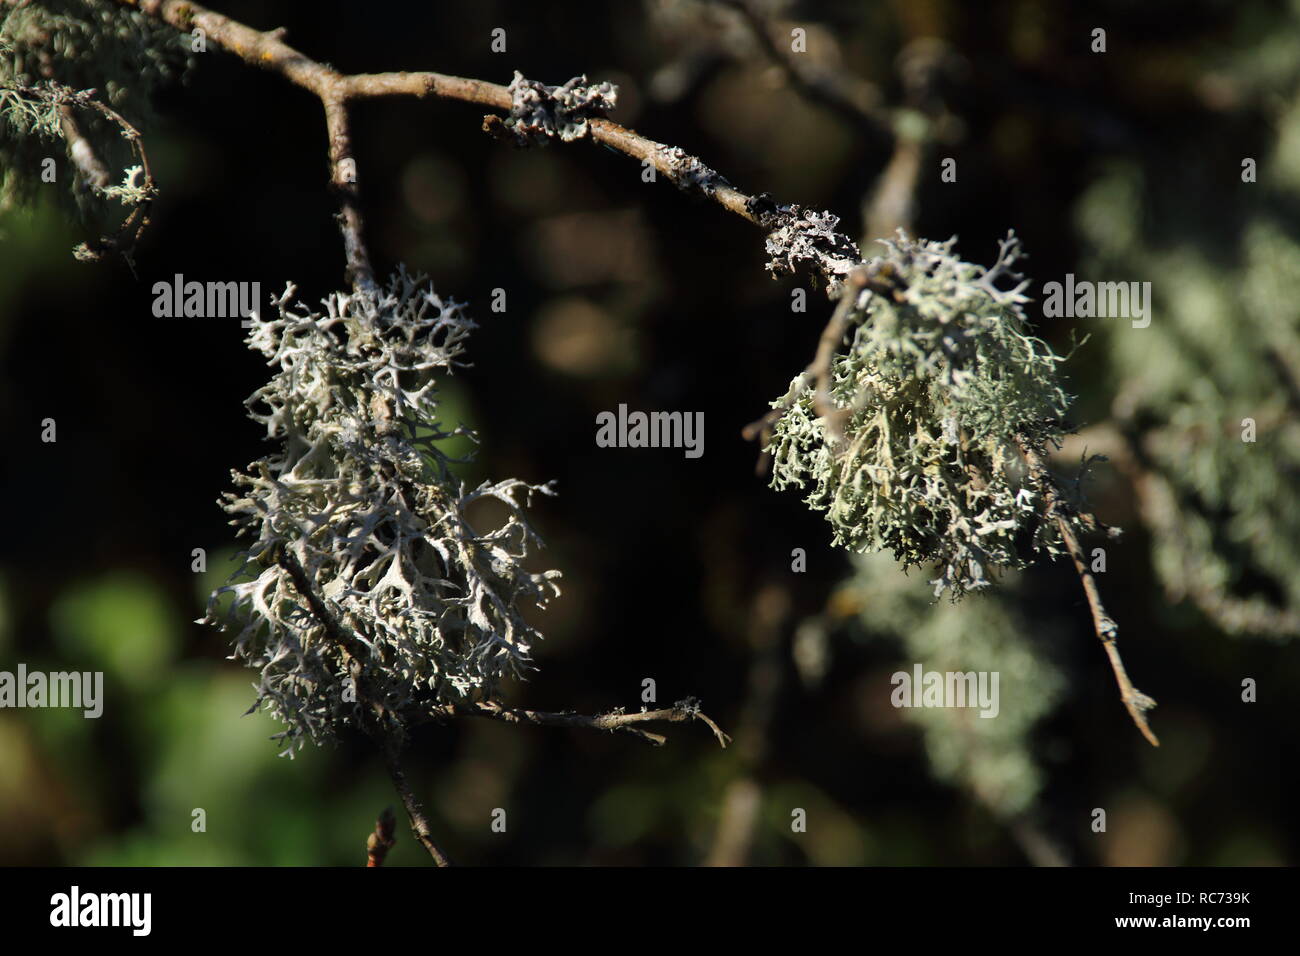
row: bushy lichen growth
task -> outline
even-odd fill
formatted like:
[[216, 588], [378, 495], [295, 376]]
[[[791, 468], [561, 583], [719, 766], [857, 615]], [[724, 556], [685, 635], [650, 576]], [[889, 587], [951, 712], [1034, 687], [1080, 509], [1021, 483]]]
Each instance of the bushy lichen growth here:
[[[101, 102], [130, 117], [135, 126], [147, 125], [153, 116], [152, 94], [161, 84], [183, 74], [190, 56], [183, 37], [169, 26], [112, 0], [34, 0], [24, 4], [0, 4], [0, 209], [20, 196], [29, 196], [39, 181], [40, 162], [49, 155], [49, 140], [65, 136], [62, 108], [71, 105], [73, 120], [104, 163], [120, 169], [129, 163], [130, 149], [122, 142], [121, 130], [97, 112], [80, 108], [66, 96], [48, 95], [60, 90], [86, 96], [93, 89]], [[95, 188], [76, 193], [80, 200], [108, 183], [84, 184]], [[75, 176], [60, 177], [71, 185]]]
[[588, 135], [590, 118], [603, 116], [617, 105], [617, 88], [611, 83], [588, 84], [586, 75], [574, 77], [559, 86], [550, 86], [526, 78], [517, 70], [508, 88], [512, 97], [511, 115], [501, 124], [516, 138], [519, 145], [541, 144], [556, 136], [566, 143]]
[[1151, 321], [1146, 329], [1099, 322], [1098, 335], [1116, 396], [1111, 409], [1119, 442], [1115, 455], [1148, 528], [1154, 569], [1168, 600], [1191, 602], [1224, 633], [1287, 640], [1300, 636], [1300, 358], [1300, 4], [1290, 3], [1253, 22], [1195, 71], [1224, 111], [1203, 113], [1234, 133], [1208, 141], [1195, 123], [1181, 136], [1107, 166], [1081, 197], [1074, 215], [1083, 250], [1081, 266], [1094, 275], [1151, 282]]
[[770, 228], [765, 241], [765, 247], [769, 260], [765, 268], [775, 277], [806, 272], [819, 279], [825, 280], [833, 292], [836, 283], [857, 265], [861, 258], [858, 246], [837, 230], [840, 218], [829, 212], [807, 209], [796, 205], [776, 206], [772, 213], [763, 217], [764, 225]]
[[[334, 293], [325, 300], [323, 315], [295, 305], [292, 285], [277, 302], [278, 318], [256, 322], [248, 340], [278, 371], [246, 404], [281, 450], [234, 474], [237, 492], [225, 494], [223, 505], [241, 534], [251, 538], [244, 569], [213, 596], [206, 620], [234, 630], [234, 655], [261, 672], [257, 698], [288, 726], [283, 736], [321, 741], [343, 726], [381, 718], [402, 730], [440, 704], [492, 698], [501, 680], [530, 668], [530, 648], [540, 635], [522, 616], [525, 604], [544, 605], [557, 591], [558, 571], [530, 572], [523, 561], [540, 541], [523, 516], [523, 507], [534, 492], [551, 489], [511, 479], [468, 489], [456, 480], [441, 442], [468, 429], [445, 430], [438, 420], [436, 377], [460, 363], [465, 338], [473, 327], [460, 304], [442, 299], [402, 270], [381, 293]], [[504, 522], [483, 532], [469, 520], [468, 510], [485, 498], [503, 505]], [[220, 596], [229, 591], [235, 598], [225, 613], [218, 612]]]
[[[1113, 411], [1128, 445], [1123, 453], [1151, 539], [1154, 566], [1169, 601], [1191, 600], [1226, 633], [1291, 638], [1300, 634], [1300, 499], [1293, 491], [1300, 483], [1300, 313], [1295, 298], [1300, 266], [1294, 209], [1300, 190], [1277, 177], [1281, 162], [1272, 162], [1262, 182], [1240, 187], [1260, 192], [1256, 202], [1232, 209], [1243, 221], [1237, 236], [1212, 235], [1187, 222], [1169, 239], [1144, 235], [1138, 224], [1154, 215], [1151, 210], [1171, 200], [1162, 184], [1149, 182], [1133, 167], [1116, 168], [1084, 195], [1078, 220], [1089, 248], [1088, 267], [1117, 276], [1150, 280], [1155, 318], [1145, 330], [1103, 328], [1100, 335], [1118, 385]], [[1293, 135], [1300, 136], [1300, 108], [1289, 117]]]
[[814, 375], [802, 373], [772, 406], [783, 410], [768, 448], [773, 456], [773, 487], [812, 486], [806, 503], [826, 513], [836, 544], [857, 552], [887, 550], [906, 567], [937, 564], [936, 595], [948, 588], [955, 600], [968, 590], [986, 586], [991, 569], [1022, 567], [1026, 560], [1017, 546], [1020, 533], [1034, 529], [1033, 547], [1056, 555], [1064, 548], [1053, 522], [1038, 522], [1041, 493], [1026, 481], [1017, 441], [1037, 446], [1060, 439], [1068, 398], [1058, 383], [1057, 366], [1063, 359], [1025, 331], [1023, 279], [1011, 269], [1019, 250], [1014, 236], [1003, 242], [997, 263], [989, 269], [960, 260], [952, 252], [955, 241], [939, 242], [902, 238], [884, 242], [886, 253], [871, 263], [875, 274], [887, 278], [891, 291], [865, 289], [850, 310], [846, 338], [830, 364], [829, 400], [843, 425], [833, 430], [818, 412]]

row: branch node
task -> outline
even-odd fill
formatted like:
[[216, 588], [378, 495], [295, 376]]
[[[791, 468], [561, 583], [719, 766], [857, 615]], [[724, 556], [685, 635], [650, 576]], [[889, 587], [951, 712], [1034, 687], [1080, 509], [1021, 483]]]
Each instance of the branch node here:
[[609, 82], [588, 84], [586, 75], [574, 77], [559, 86], [550, 86], [526, 78], [517, 70], [508, 88], [513, 102], [507, 119], [493, 123], [484, 122], [484, 129], [498, 138], [510, 137], [520, 146], [541, 144], [557, 136], [563, 141], [568, 142], [590, 135], [589, 119], [604, 116], [617, 105], [617, 88]]

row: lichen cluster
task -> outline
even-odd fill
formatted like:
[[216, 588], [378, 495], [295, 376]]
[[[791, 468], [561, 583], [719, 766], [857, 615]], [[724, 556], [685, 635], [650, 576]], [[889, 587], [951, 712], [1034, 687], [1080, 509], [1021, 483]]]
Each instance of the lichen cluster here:
[[[540, 635], [522, 614], [526, 604], [542, 606], [558, 592], [559, 571], [529, 572], [523, 562], [539, 542], [522, 510], [533, 492], [551, 491], [513, 478], [468, 489], [454, 478], [452, 460], [439, 444], [451, 436], [473, 434], [461, 426], [447, 431], [438, 420], [437, 377], [458, 365], [472, 322], [458, 303], [443, 299], [402, 270], [380, 292], [332, 293], [318, 314], [295, 303], [293, 285], [275, 302], [279, 317], [255, 322], [247, 342], [278, 370], [248, 401], [250, 413], [280, 450], [233, 474], [236, 490], [221, 502], [240, 534], [250, 537], [243, 569], [212, 597], [206, 621], [228, 627], [234, 633], [234, 656], [260, 671], [257, 699], [288, 726], [282, 737], [320, 741], [361, 720], [381, 719], [405, 728], [439, 704], [491, 698], [501, 680], [530, 668], [530, 648]], [[505, 520], [489, 531], [470, 523], [469, 510], [485, 499], [494, 499]]]
[[953, 255], [954, 241], [884, 240], [886, 253], [870, 264], [877, 275], [890, 277], [891, 294], [865, 288], [848, 313], [847, 332], [830, 365], [829, 401], [842, 424], [833, 429], [817, 410], [815, 377], [806, 372], [795, 378], [787, 394], [771, 404], [782, 411], [768, 448], [773, 457], [773, 487], [811, 486], [806, 503], [826, 513], [835, 543], [856, 552], [888, 551], [905, 566], [936, 565], [935, 594], [948, 590], [953, 598], [987, 585], [992, 570], [1025, 566], [1024, 536], [1034, 549], [1059, 554], [1064, 548], [1054, 522], [1041, 521], [1042, 493], [1025, 474], [1018, 441], [1038, 447], [1062, 438], [1068, 398], [1058, 382], [1057, 366], [1063, 359], [1025, 330], [1025, 282], [1012, 269], [1019, 245], [1013, 235], [1002, 243], [998, 261], [988, 270]]
[[[838, 289], [838, 283], [862, 260], [858, 246], [838, 230], [839, 217], [827, 211], [820, 212], [794, 204], [782, 205], [769, 204], [768, 211], [759, 213], [760, 223], [769, 230], [765, 240], [765, 250], [769, 258], [766, 268], [773, 277], [790, 276], [806, 273], [823, 280], [832, 294]], [[757, 204], [751, 204], [752, 213]]]
[[557, 135], [565, 143], [588, 135], [588, 118], [604, 115], [615, 107], [617, 102], [617, 88], [611, 83], [588, 84], [586, 76], [574, 77], [559, 86], [548, 86], [538, 81], [528, 80], [517, 70], [508, 88], [512, 96], [511, 115], [502, 123], [517, 139], [520, 145], [540, 144]]
[[[1242, 186], [1253, 201], [1230, 206], [1240, 223], [1235, 235], [1214, 233], [1214, 216], [1228, 214], [1229, 206], [1218, 198], [1209, 209], [1184, 210], [1175, 202], [1176, 189], [1132, 167], [1117, 167], [1082, 196], [1078, 215], [1091, 269], [1119, 276], [1151, 277], [1155, 316], [1149, 328], [1132, 331], [1103, 326], [1098, 335], [1118, 386], [1113, 411], [1126, 438], [1128, 470], [1140, 469], [1136, 499], [1150, 534], [1153, 565], [1169, 602], [1191, 601], [1224, 632], [1286, 640], [1300, 635], [1300, 495], [1300, 425], [1294, 412], [1300, 399], [1300, 323], [1294, 297], [1300, 270], [1295, 208], [1300, 196], [1300, 163], [1290, 182], [1280, 173], [1281, 149], [1260, 182]], [[1143, 222], [1173, 220], [1168, 236], [1146, 234]], [[1292, 108], [1284, 121], [1300, 142], [1300, 108]]]
[[[64, 136], [61, 107], [78, 105], [75, 98], [93, 90], [98, 100], [129, 116], [136, 126], [147, 126], [153, 116], [152, 95], [160, 85], [183, 74], [190, 58], [182, 38], [168, 25], [109, 0], [38, 0], [20, 4], [0, 4], [0, 209], [20, 196], [28, 196], [39, 181], [40, 163], [49, 154], [48, 141]], [[103, 161], [120, 169], [130, 163], [130, 151], [116, 126], [91, 110], [77, 109], [72, 116]], [[104, 197], [103, 183], [97, 183], [94, 190], [79, 190], [79, 200], [96, 191]]]

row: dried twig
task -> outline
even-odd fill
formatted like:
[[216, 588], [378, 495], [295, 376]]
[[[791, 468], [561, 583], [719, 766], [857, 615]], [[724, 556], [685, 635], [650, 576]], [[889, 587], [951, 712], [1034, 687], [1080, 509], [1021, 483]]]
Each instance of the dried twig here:
[[1109, 659], [1125, 706], [1138, 729], [1153, 746], [1159, 746], [1159, 741], [1148, 725], [1146, 712], [1156, 705], [1155, 701], [1134, 687], [1128, 676], [1117, 645], [1118, 626], [1105, 610], [1095, 578], [1089, 569], [1082, 549], [1065, 512], [1065, 505], [1056, 482], [1044, 464], [1040, 450], [1025, 435], [1017, 435], [1017, 444], [1034, 480], [1042, 491], [1047, 507], [1047, 518], [1055, 521], [1082, 583], [1092, 614], [1095, 632], [1103, 644]]
[[1234, 595], [1195, 558], [1198, 551], [1188, 527], [1188, 515], [1196, 513], [1197, 503], [1181, 493], [1165, 469], [1161, 468], [1147, 446], [1152, 435], [1140, 436], [1130, 427], [1121, 424], [1095, 424], [1079, 434], [1078, 440], [1102, 451], [1133, 488], [1142, 521], [1169, 550], [1182, 556], [1177, 589], [1166, 580], [1165, 591], [1171, 603], [1189, 599], [1214, 623], [1228, 633], [1250, 633], [1282, 637], [1300, 635], [1300, 615], [1291, 609], [1276, 607], [1257, 597], [1245, 598]]
[[391, 808], [386, 808], [377, 819], [374, 830], [367, 839], [367, 868], [378, 867], [383, 865], [389, 852], [396, 842], [395, 830], [396, 826], [396, 818]]
[[[823, 420], [833, 444], [837, 445], [842, 437], [842, 425], [852, 410], [836, 408], [831, 398], [832, 376], [835, 354], [843, 342], [850, 318], [859, 305], [862, 291], [866, 290], [897, 302], [904, 301], [903, 290], [894, 276], [878, 263], [866, 262], [851, 270], [840, 282], [836, 307], [820, 336], [815, 356], [788, 392], [786, 401], [744, 427], [740, 433], [746, 441], [758, 440], [764, 448], [770, 441], [773, 427], [802, 393], [806, 382], [811, 381], [814, 386], [813, 402], [816, 412]], [[763, 451], [756, 466], [756, 472], [760, 477], [764, 474], [769, 456]]]
[[[666, 737], [641, 729], [640, 724], [656, 722], [674, 723], [700, 719], [711, 729], [723, 748], [731, 740], [713, 720], [701, 711], [697, 698], [686, 698], [670, 708], [632, 713], [616, 712], [592, 716], [566, 712], [555, 713], [508, 707], [491, 700], [461, 705], [439, 705], [429, 709], [429, 719], [439, 721], [464, 717], [476, 717], [541, 726], [577, 727], [632, 734], [659, 747], [666, 742]], [[439, 867], [450, 865], [449, 859], [434, 840], [432, 830], [407, 782], [400, 761], [402, 732], [385, 721], [387, 712], [382, 703], [359, 684], [356, 688], [357, 702], [362, 705], [362, 726], [384, 753], [391, 778], [406, 808], [413, 831]], [[342, 650], [347, 661], [356, 661], [366, 653], [364, 647], [341, 626], [313, 588], [299, 561], [287, 548], [280, 546], [272, 558], [285, 569], [314, 616], [320, 621], [326, 633]], [[358, 675], [361, 667], [353, 665], [352, 671]]]
[[407, 812], [411, 827], [417, 838], [439, 867], [447, 867], [452, 865], [451, 860], [434, 839], [431, 826], [424, 814], [423, 809], [410, 787], [400, 761], [400, 744], [390, 739], [383, 748], [389, 774]]
[[696, 720], [702, 721], [711, 729], [721, 746], [725, 748], [731, 739], [716, 723], [699, 709], [699, 700], [687, 697], [670, 708], [629, 713], [619, 710], [600, 715], [584, 715], [572, 712], [548, 712], [508, 707], [496, 702], [488, 701], [462, 705], [442, 705], [433, 709], [431, 716], [435, 719], [442, 720], [466, 717], [478, 717], [510, 723], [522, 723], [540, 726], [575, 727], [631, 734], [657, 746], [664, 745], [666, 737], [641, 729], [640, 724], [659, 722], [674, 723]]
[[11, 87], [12, 93], [51, 104], [58, 111], [61, 131], [68, 143], [70, 156], [90, 187], [98, 192], [111, 194], [109, 173], [81, 131], [75, 117], [77, 109], [98, 112], [119, 128], [139, 162], [139, 170], [138, 199], [132, 201], [130, 211], [115, 233], [78, 246], [74, 253], [81, 260], [99, 260], [109, 251], [117, 251], [133, 267], [132, 251], [149, 222], [149, 209], [158, 191], [139, 130], [118, 112], [95, 98], [96, 89], [76, 90], [49, 78], [40, 85]]
[[431, 828], [405, 777], [400, 758], [403, 742], [401, 730], [385, 722], [386, 710], [381, 702], [374, 698], [360, 682], [361, 669], [358, 662], [365, 653], [365, 648], [339, 624], [321, 598], [315, 592], [300, 562], [287, 548], [281, 545], [272, 557], [286, 570], [295, 587], [332, 641], [340, 647], [357, 681], [356, 696], [360, 709], [362, 729], [371, 737], [384, 755], [391, 779], [407, 811], [412, 830], [438, 866], [450, 866], [450, 860], [434, 839]]
[[101, 190], [107, 187], [111, 180], [111, 175], [105, 165], [98, 157], [88, 139], [84, 136], [76, 119], [75, 111], [71, 105], [65, 104], [59, 107], [60, 126], [68, 146], [69, 155], [85, 181], [92, 189]]
[[[208, 41], [255, 66], [275, 72], [317, 96], [325, 106], [329, 132], [332, 181], [341, 198], [340, 225], [348, 258], [348, 269], [355, 282], [371, 282], [373, 275], [362, 238], [362, 222], [357, 202], [355, 163], [342, 163], [351, 159], [347, 106], [354, 99], [388, 96], [436, 97], [463, 101], [509, 112], [514, 104], [509, 86], [428, 71], [344, 74], [307, 56], [283, 42], [283, 30], [259, 31], [188, 0], [117, 0], [185, 31], [202, 28]], [[594, 117], [587, 121], [590, 139], [652, 167], [673, 184], [714, 201], [727, 210], [769, 231], [783, 222], [790, 208], [777, 205], [764, 197], [746, 194], [685, 150], [658, 143], [607, 119]], [[841, 278], [824, 263], [817, 263], [829, 285], [835, 286]], [[485, 124], [490, 131], [500, 125], [499, 117], [489, 117]]]

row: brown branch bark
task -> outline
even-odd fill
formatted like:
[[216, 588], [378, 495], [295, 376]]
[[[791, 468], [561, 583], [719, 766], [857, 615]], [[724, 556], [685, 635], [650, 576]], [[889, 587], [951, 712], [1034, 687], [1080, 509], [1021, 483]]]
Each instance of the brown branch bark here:
[[[340, 221], [350, 273], [363, 282], [373, 279], [362, 239], [363, 225], [358, 205], [356, 183], [340, 182], [340, 161], [351, 157], [348, 133], [348, 104], [355, 99], [386, 96], [434, 97], [457, 100], [509, 112], [514, 101], [508, 86], [429, 71], [344, 74], [307, 56], [282, 41], [283, 30], [259, 31], [188, 0], [117, 0], [186, 32], [202, 28], [208, 41], [256, 67], [275, 72], [318, 97], [326, 108], [333, 184], [340, 195]], [[693, 156], [603, 118], [593, 118], [588, 121], [590, 139], [649, 165], [677, 186], [707, 197], [728, 211], [762, 228], [769, 224], [759, 210], [772, 207], [772, 200], [741, 191]], [[839, 281], [837, 274], [822, 276], [832, 285]], [[500, 123], [499, 117], [487, 117], [487, 127]]]
[[1188, 530], [1186, 516], [1197, 506], [1183, 497], [1166, 469], [1162, 468], [1146, 445], [1150, 435], [1140, 436], [1123, 425], [1107, 423], [1093, 426], [1080, 432], [1071, 444], [1096, 449], [1106, 456], [1133, 488], [1141, 520], [1166, 547], [1183, 555], [1177, 587], [1165, 580], [1166, 597], [1172, 602], [1190, 599], [1211, 621], [1228, 633], [1251, 633], [1281, 637], [1300, 635], [1300, 614], [1288, 608], [1274, 606], [1259, 598], [1242, 598], [1229, 593], [1195, 558], [1198, 548]]
[[[806, 367], [801, 377], [814, 385], [813, 401], [816, 414], [825, 421], [828, 437], [833, 445], [838, 445], [842, 437], [842, 425], [852, 410], [835, 408], [830, 393], [834, 358], [847, 330], [850, 318], [864, 289], [897, 302], [903, 301], [903, 291], [892, 277], [876, 264], [864, 263], [848, 273], [842, 281], [836, 306], [820, 336], [814, 358]], [[795, 400], [802, 388], [792, 386], [790, 396], [785, 403], [771, 410], [742, 429], [742, 436], [746, 441], [759, 440], [764, 447], [770, 440], [773, 427]], [[761, 477], [765, 472], [769, 456], [764, 450], [760, 455], [755, 472]]]
[[88, 185], [94, 189], [103, 189], [108, 186], [111, 180], [111, 174], [95, 152], [93, 147], [80, 130], [73, 107], [65, 104], [59, 108], [60, 124], [64, 138], [68, 145], [69, 155]]
[[476, 717], [517, 724], [530, 724], [536, 726], [572, 727], [631, 734], [656, 746], [662, 746], [666, 741], [666, 737], [641, 729], [641, 724], [658, 722], [673, 723], [700, 720], [711, 729], [721, 746], [725, 748], [731, 739], [716, 723], [699, 709], [699, 702], [693, 698], [688, 698], [667, 708], [629, 713], [617, 711], [599, 715], [586, 715], [569, 712], [549, 712], [507, 707], [497, 702], [486, 701], [473, 704], [445, 704], [433, 709], [430, 716], [440, 720]]
[[1041, 489], [1047, 506], [1046, 517], [1055, 522], [1078, 573], [1090, 607], [1096, 635], [1101, 641], [1108, 656], [1123, 702], [1133, 721], [1145, 738], [1154, 746], [1159, 746], [1158, 739], [1149, 727], [1145, 712], [1155, 707], [1155, 701], [1135, 688], [1128, 675], [1117, 645], [1118, 626], [1106, 611], [1095, 578], [1089, 568], [1081, 546], [1070, 522], [1063, 512], [1063, 503], [1058, 486], [1043, 461], [1040, 449], [1023, 435], [1016, 435], [1017, 444], [1032, 476]]
[[367, 839], [367, 868], [381, 867], [384, 863], [388, 853], [396, 843], [395, 829], [396, 825], [396, 820], [391, 808], [386, 808], [377, 819], [374, 830]]
[[418, 840], [439, 867], [447, 867], [452, 865], [451, 860], [434, 839], [431, 826], [424, 814], [422, 806], [412, 791], [400, 761], [400, 745], [390, 740], [387, 746], [383, 748], [390, 777], [406, 809], [411, 827]]

